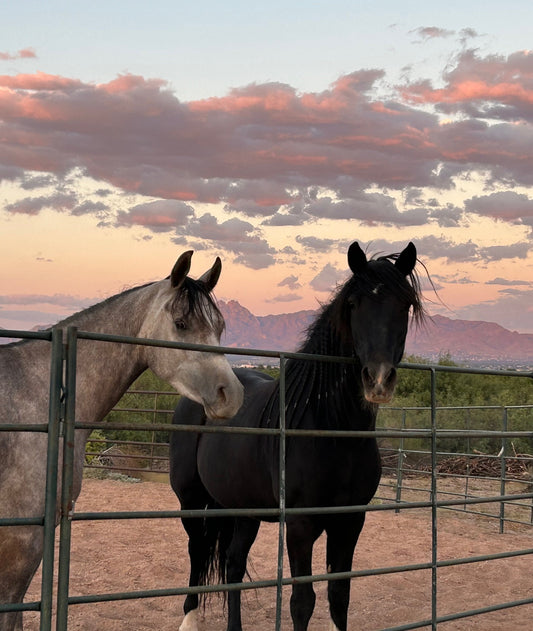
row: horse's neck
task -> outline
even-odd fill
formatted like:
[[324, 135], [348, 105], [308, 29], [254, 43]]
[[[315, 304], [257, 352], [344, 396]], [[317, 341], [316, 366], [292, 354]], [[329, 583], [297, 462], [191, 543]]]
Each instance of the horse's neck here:
[[[82, 422], [99, 422], [116, 403], [135, 378], [147, 367], [140, 362], [138, 346], [78, 339], [76, 378], [76, 418]], [[35, 402], [31, 410], [24, 405], [30, 417], [29, 422], [39, 422], [46, 413], [50, 378], [51, 347], [49, 342], [34, 340], [13, 345], [2, 352], [0, 369], [6, 373], [4, 381], [8, 395], [27, 399], [28, 404]], [[108, 300], [58, 323], [56, 327], [66, 330], [68, 326], [75, 326], [81, 331], [122, 335], [136, 337], [143, 320], [143, 313], [149, 304], [150, 296], [149, 288], [141, 288]]]
[[[146, 367], [140, 360], [139, 347], [134, 345], [84, 340], [78, 340], [76, 394], [76, 403], [77, 419], [81, 422], [99, 422], [117, 402], [135, 379]], [[150, 288], [144, 287], [118, 296], [74, 317], [67, 320], [65, 324], [76, 326], [79, 330], [100, 333], [137, 337], [149, 302]]]
[[[313, 360], [291, 360], [287, 367], [286, 390], [286, 406], [290, 416], [288, 422], [293, 427], [299, 427], [308, 413], [314, 416], [313, 425], [327, 429], [353, 429], [366, 428], [375, 419], [375, 409], [364, 402], [360, 364]], [[302, 348], [302, 352], [320, 355], [351, 357], [351, 348], [338, 337], [329, 327], [315, 327], [307, 341]]]

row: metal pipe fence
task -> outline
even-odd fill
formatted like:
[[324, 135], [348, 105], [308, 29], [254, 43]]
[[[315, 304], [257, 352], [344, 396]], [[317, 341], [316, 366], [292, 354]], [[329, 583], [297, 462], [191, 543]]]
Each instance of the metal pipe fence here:
[[[123, 475], [141, 478], [148, 473], [169, 473], [168, 441], [161, 442], [154, 439], [158, 433], [154, 428], [170, 420], [173, 409], [158, 409], [158, 399], [174, 400], [174, 406], [180, 396], [175, 392], [131, 389], [125, 394], [129, 397], [138, 397], [146, 407], [124, 407], [120, 404], [113, 409], [116, 416], [123, 415], [126, 420], [130, 414], [145, 416], [150, 426], [151, 440], [123, 440], [112, 438], [93, 438], [89, 441], [90, 449], [86, 454], [88, 461], [85, 467], [94, 474], [113, 472]], [[466, 451], [447, 451], [437, 446], [436, 456], [439, 480], [453, 482], [453, 489], [438, 491], [441, 497], [461, 497], [465, 499], [483, 497], [471, 486], [474, 481], [484, 481], [491, 492], [505, 496], [507, 487], [519, 488], [526, 492], [533, 487], [533, 455], [509, 453], [506, 443], [497, 454], [482, 453], [473, 449]], [[383, 465], [383, 476], [376, 498], [385, 502], [394, 501], [398, 504], [404, 503], [414, 496], [430, 497], [431, 489], [427, 482], [430, 478], [431, 466], [431, 450], [410, 448], [405, 444], [413, 439], [409, 422], [409, 412], [431, 412], [431, 407], [391, 407], [382, 410], [400, 415], [398, 425], [388, 425], [385, 430], [396, 429], [405, 433], [395, 440], [398, 446], [386, 445], [392, 442], [388, 434], [383, 437], [380, 449]], [[475, 510], [475, 506], [467, 502], [448, 509], [499, 520], [500, 532], [504, 532], [506, 523], [533, 525], [533, 500], [529, 502], [511, 501], [499, 502], [495, 512]], [[533, 405], [514, 406], [472, 406], [436, 407], [437, 413], [452, 410], [467, 414], [471, 411], [498, 411], [502, 417], [501, 430], [507, 437], [508, 429], [507, 417], [514, 411], [525, 411], [533, 417]], [[147, 399], [151, 399], [152, 405], [148, 406]], [[502, 443], [508, 442], [504, 436]]]
[[[502, 407], [502, 428], [498, 430], [460, 429], [438, 429], [438, 417], [442, 409], [437, 406], [437, 376], [441, 372], [507, 376], [514, 378], [532, 378], [533, 374], [420, 364], [402, 364], [402, 368], [429, 372], [432, 404], [424, 410], [429, 413], [429, 427], [408, 429], [403, 419], [398, 428], [388, 429], [379, 428], [374, 433], [379, 440], [397, 440], [400, 446], [396, 474], [397, 480], [408, 476], [402, 464], [405, 455], [418, 453], [406, 447], [406, 441], [419, 438], [429, 444], [429, 449], [421, 450], [432, 466], [422, 473], [430, 478], [428, 488], [422, 488], [427, 499], [419, 500], [406, 499], [407, 488], [394, 489], [395, 495], [385, 501], [367, 506], [293, 509], [285, 505], [284, 478], [285, 437], [298, 435], [350, 437], [369, 436], [368, 432], [307, 432], [284, 427], [284, 396], [280, 400], [281, 424], [279, 429], [264, 430], [206, 426], [170, 426], [166, 423], [135, 424], [135, 430], [154, 432], [186, 431], [209, 432], [269, 433], [280, 435], [280, 503], [277, 509], [231, 510], [212, 510], [210, 516], [243, 515], [276, 517], [280, 523], [278, 539], [278, 567], [276, 580], [193, 588], [177, 586], [163, 589], [69, 596], [69, 580], [71, 529], [73, 521], [117, 519], [174, 519], [184, 516], [206, 518], [205, 511], [138, 511], [94, 513], [79, 513], [75, 511], [72, 485], [74, 460], [74, 433], [76, 429], [132, 429], [129, 423], [96, 424], [78, 423], [75, 417], [75, 387], [77, 343], [81, 339], [186, 349], [246, 356], [275, 358], [279, 361], [281, 390], [284, 395], [285, 362], [288, 358], [317, 359], [313, 355], [175, 343], [81, 332], [70, 326], [65, 332], [60, 329], [36, 334], [22, 331], [0, 331], [2, 337], [42, 339], [51, 343], [51, 371], [49, 421], [46, 426], [29, 424], [21, 426], [0, 423], [0, 431], [35, 431], [48, 433], [46, 496], [45, 514], [30, 519], [16, 518], [0, 518], [0, 526], [37, 524], [43, 528], [44, 546], [41, 601], [20, 604], [0, 603], [0, 611], [40, 611], [40, 631], [51, 631], [53, 624], [53, 592], [57, 591], [55, 631], [67, 631], [69, 608], [78, 604], [183, 595], [195, 591], [199, 593], [277, 587], [275, 630], [281, 629], [282, 587], [297, 582], [315, 582], [375, 575], [385, 575], [424, 569], [431, 571], [431, 615], [421, 620], [386, 629], [390, 631], [428, 627], [434, 629], [446, 622], [533, 603], [533, 591], [529, 597], [439, 616], [437, 569], [497, 559], [506, 559], [533, 554], [533, 548], [444, 560], [438, 560], [438, 536], [437, 513], [440, 509], [464, 510], [464, 507], [500, 503], [499, 518], [505, 523], [506, 506], [512, 503], [533, 501], [533, 491], [507, 493], [507, 484], [512, 481], [506, 476], [507, 447], [511, 439], [533, 440], [533, 431], [508, 429], [508, 419], [512, 406]], [[283, 566], [284, 522], [288, 515], [299, 513], [312, 514], [410, 510], [429, 509], [431, 524], [431, 558], [427, 562], [296, 578], [287, 577]], [[484, 438], [501, 441], [503, 453], [493, 457], [502, 459], [500, 487], [495, 495], [473, 496], [467, 485], [463, 493], [444, 496], [439, 490], [439, 443], [454, 438], [472, 441]], [[55, 524], [55, 505], [60, 500], [58, 579], [54, 580]], [[352, 359], [320, 356], [321, 361], [351, 362]], [[57, 498], [57, 481], [60, 468], [62, 477], [61, 496]]]

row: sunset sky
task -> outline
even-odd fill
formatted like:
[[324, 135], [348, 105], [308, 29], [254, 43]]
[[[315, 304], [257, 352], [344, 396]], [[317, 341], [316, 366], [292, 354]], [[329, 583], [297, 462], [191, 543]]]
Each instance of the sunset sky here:
[[428, 289], [429, 313], [497, 322], [512, 330], [533, 333], [533, 55], [532, 2], [450, 1], [445, 3], [347, 0], [243, 2], [232, 0], [189, 3], [170, 1], [90, 2], [21, 0], [0, 5], [0, 328], [26, 329], [55, 321], [126, 288], [167, 276], [180, 252], [194, 249], [192, 276], [201, 275], [219, 254], [224, 266], [216, 297], [237, 300], [257, 315], [315, 309], [348, 274], [346, 251], [355, 239], [371, 254], [398, 252], [412, 239], [438, 290], [439, 300]]

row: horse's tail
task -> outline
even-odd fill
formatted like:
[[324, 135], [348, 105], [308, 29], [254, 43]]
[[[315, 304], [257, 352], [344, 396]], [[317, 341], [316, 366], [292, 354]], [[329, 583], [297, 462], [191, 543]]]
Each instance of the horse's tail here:
[[[218, 583], [225, 584], [227, 581], [227, 551], [230, 544], [234, 528], [234, 518], [230, 517], [207, 517], [203, 519], [203, 544], [204, 546], [201, 557], [203, 562], [201, 565], [199, 575], [199, 585], [206, 585]], [[208, 505], [208, 508], [220, 508], [218, 504]]]

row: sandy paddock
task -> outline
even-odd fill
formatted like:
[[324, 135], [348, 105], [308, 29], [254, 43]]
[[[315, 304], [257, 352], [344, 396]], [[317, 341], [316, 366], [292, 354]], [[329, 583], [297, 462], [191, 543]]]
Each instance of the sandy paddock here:
[[[172, 519], [73, 522], [70, 596], [186, 586], [188, 581], [187, 539], [179, 521]], [[529, 598], [533, 595], [533, 558], [528, 556], [465, 565], [438, 570], [438, 615], [483, 607], [494, 603]], [[430, 616], [431, 572], [427, 570], [355, 579], [352, 583], [349, 629], [371, 631], [425, 619]], [[398, 515], [388, 511], [369, 513], [355, 555], [354, 570], [427, 562], [431, 559], [431, 529], [429, 511], [405, 511]], [[69, 629], [88, 631], [177, 631], [182, 618], [183, 596], [70, 606]], [[495, 521], [443, 511], [438, 520], [438, 560], [466, 557], [495, 552], [533, 548], [533, 529], [520, 526], [501, 536]], [[75, 511], [175, 510], [180, 507], [168, 484], [154, 482], [130, 483], [114, 480], [86, 479]], [[533, 604], [439, 625], [444, 631], [467, 630], [500, 631], [532, 628]], [[275, 629], [275, 589], [246, 591], [243, 596], [243, 625], [247, 630], [264, 631]], [[276, 574], [277, 524], [263, 524], [251, 554], [253, 580], [274, 579]], [[207, 631], [221, 631], [226, 628], [221, 600], [214, 597], [206, 609], [201, 628]], [[329, 622], [324, 583], [315, 584], [317, 603], [309, 631], [323, 631]], [[320, 538], [315, 547], [314, 573], [324, 573], [324, 541]], [[291, 629], [287, 589], [284, 593], [283, 629]], [[37, 614], [26, 613], [25, 630], [38, 630]], [[26, 600], [39, 600], [39, 576], [35, 577]]]

